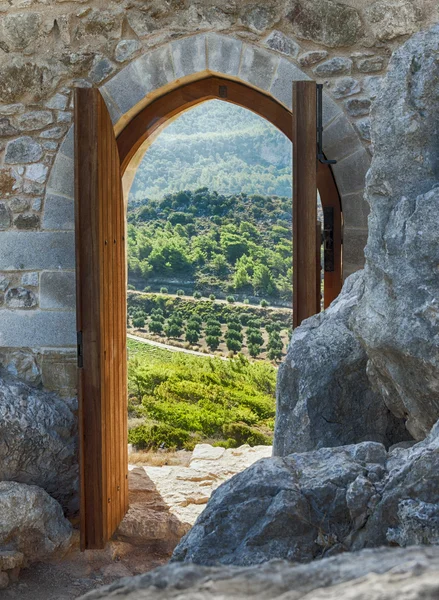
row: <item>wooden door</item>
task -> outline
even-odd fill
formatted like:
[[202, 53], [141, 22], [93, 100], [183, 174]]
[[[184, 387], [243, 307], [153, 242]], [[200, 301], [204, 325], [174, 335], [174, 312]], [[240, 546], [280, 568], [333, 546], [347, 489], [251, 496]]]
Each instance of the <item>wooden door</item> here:
[[126, 292], [125, 220], [118, 151], [112, 124], [104, 100], [97, 89], [75, 89], [75, 179], [78, 366], [80, 491], [81, 549], [99, 549], [104, 547], [128, 509], [127, 407]]
[[317, 243], [316, 229], [317, 215], [317, 186], [316, 97], [316, 84], [312, 81], [298, 81], [293, 83], [293, 127], [292, 131], [293, 153], [293, 327], [297, 327], [305, 319], [315, 314], [317, 306], [316, 300], [318, 291], [317, 278], [316, 249]]

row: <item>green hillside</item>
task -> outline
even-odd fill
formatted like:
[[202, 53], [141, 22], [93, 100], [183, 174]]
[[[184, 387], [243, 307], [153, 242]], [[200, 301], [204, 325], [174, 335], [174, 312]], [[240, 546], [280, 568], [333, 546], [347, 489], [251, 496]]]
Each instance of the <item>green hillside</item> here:
[[170, 293], [176, 293], [179, 289], [190, 295], [196, 290], [206, 295], [213, 293], [222, 297], [232, 293], [236, 299], [261, 298], [291, 302], [291, 283], [292, 279], [291, 260], [291, 198], [242, 194], [224, 195], [201, 188], [194, 192], [184, 191], [166, 195], [162, 200], [151, 200], [142, 206], [130, 209], [128, 213], [128, 250], [129, 280], [138, 290], [148, 286], [153, 291], [158, 291], [164, 284]]
[[130, 192], [129, 201], [131, 205], [138, 205], [149, 199], [157, 199], [168, 193], [205, 187], [223, 194], [235, 194], [239, 193], [284, 196], [291, 197], [292, 174], [291, 142], [266, 120], [243, 108], [218, 100], [212, 100], [197, 106], [186, 112], [165, 128], [146, 153], [139, 167]]

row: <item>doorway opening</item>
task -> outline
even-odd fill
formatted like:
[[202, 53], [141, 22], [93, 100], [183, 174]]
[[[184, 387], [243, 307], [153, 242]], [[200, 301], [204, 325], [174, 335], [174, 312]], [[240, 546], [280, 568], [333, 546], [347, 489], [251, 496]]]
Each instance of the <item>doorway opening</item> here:
[[[123, 266], [125, 241], [124, 220], [125, 209], [120, 191], [120, 177], [123, 173], [125, 189], [147, 147], [168, 123], [187, 110], [208, 100], [222, 100], [248, 109], [272, 123], [289, 139], [293, 137], [291, 113], [273, 99], [246, 85], [216, 77], [209, 77], [181, 87], [152, 102], [128, 124], [118, 137], [117, 146], [111, 140], [111, 125], [102, 100], [94, 96], [95, 110], [87, 123], [86, 115], [76, 115], [82, 125], [76, 133], [77, 151], [82, 136], [87, 137], [91, 124], [97, 132], [97, 177], [85, 156], [78, 152], [77, 181], [83, 180], [90, 199], [87, 206], [91, 214], [79, 215], [77, 222], [84, 226], [78, 235], [78, 309], [81, 335], [80, 352], [83, 357], [80, 387], [81, 452], [83, 547], [100, 547], [108, 540], [128, 506], [126, 479], [126, 449], [119, 450], [126, 440], [126, 397], [122, 391], [126, 341], [122, 340], [121, 330], [127, 323], [125, 308], [120, 306], [121, 291], [126, 283]], [[325, 210], [331, 209], [331, 239], [332, 267], [324, 272], [324, 306], [337, 295], [341, 285], [341, 210], [338, 194], [329, 167], [319, 163], [317, 174], [318, 185], [325, 220]], [[225, 336], [234, 355], [239, 351], [235, 342], [241, 344], [249, 328], [254, 330], [254, 341], [246, 340], [250, 352], [250, 344], [257, 347], [257, 326], [244, 325], [240, 317], [230, 318], [224, 333], [219, 318], [219, 336], [212, 335], [214, 330], [218, 331], [218, 323], [192, 314], [185, 319], [171, 319], [172, 314], [165, 314], [167, 290], [163, 307], [155, 306], [147, 317], [159, 327], [185, 327], [194, 342], [200, 328], [211, 328], [211, 338]], [[252, 412], [266, 421], [274, 417], [261, 392], [252, 407], [235, 401], [228, 407], [224, 401], [220, 410], [233, 409], [235, 413], [222, 447], [230, 440], [250, 441], [251, 434], [257, 443], [265, 433], [245, 421]], [[247, 394], [242, 392], [246, 381], [259, 379], [248, 374], [254, 364], [245, 357], [233, 360], [234, 367], [230, 368], [221, 359], [211, 359], [201, 371], [205, 394], [211, 391], [209, 383], [218, 378], [230, 379], [232, 371], [240, 375], [241, 401]], [[168, 398], [159, 405], [151, 398], [151, 370], [147, 364], [136, 380], [145, 386], [147, 401], [143, 406], [148, 413], [163, 416], [169, 408], [169, 398], [179, 385], [181, 394], [194, 394], [201, 380], [194, 385], [181, 385], [185, 378], [174, 378], [171, 388], [168, 381], [158, 381]], [[240, 219], [238, 228], [228, 230], [229, 243], [222, 250], [235, 252], [243, 238], [248, 242], [255, 233], [253, 223]], [[171, 207], [196, 207], [195, 190], [183, 198], [170, 198]], [[245, 276], [255, 275], [243, 260], [240, 271], [241, 282], [235, 281], [237, 288], [246, 286]], [[189, 401], [179, 415], [180, 420], [195, 418]], [[235, 297], [231, 302], [226, 299], [205, 299], [212, 305], [222, 300], [227, 308], [236, 303]], [[252, 204], [241, 196], [239, 201], [244, 213]], [[173, 427], [173, 434], [184, 436], [182, 427]], [[234, 265], [246, 254], [230, 256]], [[320, 261], [320, 252], [313, 246], [314, 260]], [[275, 211], [282, 208], [282, 201], [272, 202]], [[171, 223], [173, 230], [179, 225], [183, 228], [191, 223]], [[269, 245], [270, 240], [262, 236], [259, 243]], [[214, 360], [220, 362], [217, 373], [212, 366]], [[178, 293], [179, 287], [173, 295], [177, 301], [182, 295]], [[102, 134], [107, 137], [105, 143], [98, 143]], [[242, 301], [242, 311], [250, 307], [250, 300], [248, 305]], [[91, 474], [98, 483], [90, 485]], [[158, 432], [149, 427], [150, 437]], [[204, 190], [204, 197], [206, 201], [212, 199]], [[180, 252], [179, 260], [185, 260], [184, 252]], [[260, 280], [268, 286], [266, 278], [261, 275]], [[129, 320], [142, 317], [133, 313]], [[111, 159], [112, 169], [105, 168]], [[166, 240], [166, 224], [162, 238]], [[279, 335], [274, 327], [271, 333]]]

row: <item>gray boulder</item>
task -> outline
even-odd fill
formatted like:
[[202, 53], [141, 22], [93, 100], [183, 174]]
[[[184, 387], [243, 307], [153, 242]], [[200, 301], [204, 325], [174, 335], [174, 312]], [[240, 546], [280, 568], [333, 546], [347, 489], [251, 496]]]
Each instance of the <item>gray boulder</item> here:
[[59, 502], [68, 514], [74, 514], [79, 510], [78, 493], [77, 424], [75, 414], [65, 401], [60, 400], [56, 395], [33, 388], [8, 376], [0, 379], [0, 481], [13, 481], [42, 487]]
[[368, 174], [366, 197], [371, 207], [365, 271], [365, 291], [352, 317], [352, 328], [367, 352], [369, 378], [395, 416], [407, 419], [407, 428], [416, 440], [424, 439], [439, 416], [439, 240], [439, 162], [437, 158], [437, 142], [439, 135], [439, 25], [430, 30], [416, 34], [395, 53], [371, 112], [374, 155], [371, 168]]
[[384, 548], [345, 554], [302, 565], [285, 561], [273, 561], [254, 567], [235, 567], [231, 566], [205, 567], [189, 564], [170, 564], [148, 573], [131, 578], [125, 578], [109, 586], [89, 592], [80, 600], [98, 600], [116, 598], [130, 600], [178, 600], [187, 599], [196, 600], [293, 600], [346, 600], [357, 599], [392, 600], [396, 598], [436, 600], [439, 592], [439, 548], [412, 547], [407, 549], [393, 548]]
[[13, 482], [0, 482], [0, 549], [22, 554], [24, 565], [49, 559], [55, 557], [59, 557], [69, 549], [73, 530], [71, 524], [64, 516], [61, 506], [41, 488]]
[[373, 391], [366, 373], [367, 355], [349, 326], [349, 320], [364, 293], [363, 273], [359, 272], [349, 277], [346, 281], [340, 295], [325, 312], [308, 319], [294, 331], [285, 360], [279, 369], [277, 385], [277, 404], [273, 455], [285, 456], [293, 452], [302, 452], [324, 447], [334, 447], [368, 440], [383, 443], [386, 447], [411, 437], [405, 430], [404, 420], [395, 418], [379, 393]]
[[174, 551], [173, 560], [208, 565], [221, 564], [250, 565], [276, 558], [305, 562], [346, 551], [391, 544], [405, 546], [419, 543], [435, 544], [439, 538], [439, 423], [427, 440], [410, 448], [397, 448], [388, 454], [382, 444], [369, 442], [337, 448], [325, 448], [311, 452], [292, 454], [286, 457], [262, 459], [218, 488], [195, 524]]

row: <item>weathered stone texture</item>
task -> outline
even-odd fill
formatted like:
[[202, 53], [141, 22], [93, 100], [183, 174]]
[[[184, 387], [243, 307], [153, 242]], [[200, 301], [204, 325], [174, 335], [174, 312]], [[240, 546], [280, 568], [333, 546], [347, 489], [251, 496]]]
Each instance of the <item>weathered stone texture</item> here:
[[439, 214], [439, 169], [437, 159], [437, 141], [439, 133], [439, 26], [417, 35], [396, 52], [372, 110], [372, 140], [374, 148], [374, 159], [367, 178], [367, 199], [371, 206], [369, 221], [369, 236], [366, 254], [365, 291], [353, 318], [354, 331], [367, 351], [369, 377], [395, 415], [406, 418], [408, 429], [416, 439], [423, 439], [439, 416], [438, 389], [439, 349], [438, 344], [438, 307], [439, 281], [437, 277]]
[[241, 565], [257, 564], [275, 558], [303, 562], [352, 550], [398, 543], [404, 545], [437, 543], [439, 529], [437, 516], [439, 509], [439, 422], [428, 439], [408, 449], [399, 448], [388, 454], [380, 443], [368, 442], [336, 448], [325, 448], [311, 452], [295, 453], [279, 458], [262, 459], [218, 488], [194, 526], [178, 545], [173, 555], [173, 560], [208, 565], [219, 563]]
[[38, 390], [16, 380], [3, 377], [0, 381], [0, 455], [0, 481], [12, 481], [40, 486], [58, 501], [68, 513], [73, 514], [78, 510], [78, 469], [76, 447], [76, 418], [66, 403], [52, 394]]
[[24, 565], [55, 558], [60, 558], [69, 548], [72, 535], [72, 527], [70, 523], [64, 516], [60, 505], [42, 489], [36, 486], [8, 481], [0, 481], [0, 513], [2, 517], [0, 523], [0, 546], [21, 553], [24, 559]]

